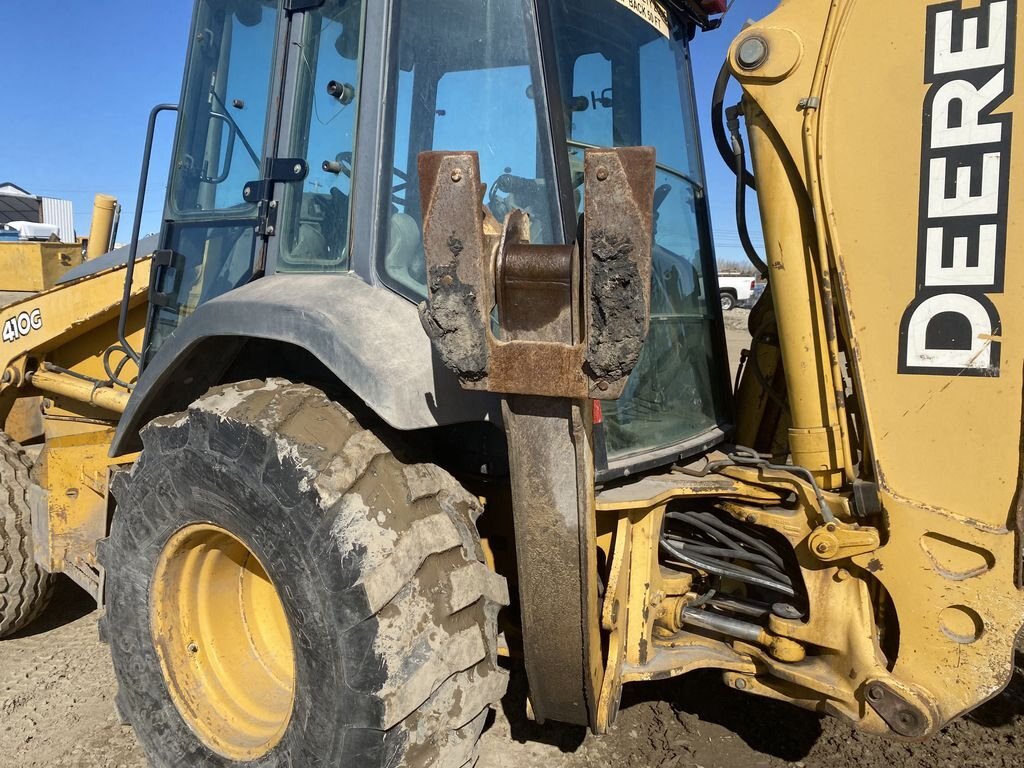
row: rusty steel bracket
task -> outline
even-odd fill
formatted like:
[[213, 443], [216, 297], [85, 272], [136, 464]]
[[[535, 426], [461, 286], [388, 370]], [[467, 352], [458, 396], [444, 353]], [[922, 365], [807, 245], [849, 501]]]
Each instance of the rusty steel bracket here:
[[815, 557], [824, 562], [831, 562], [873, 552], [881, 546], [880, 534], [877, 529], [835, 522], [831, 522], [812, 531], [808, 538], [808, 547]]
[[588, 150], [585, 164], [586, 204], [583, 232], [574, 245], [550, 246], [531, 244], [529, 215], [517, 209], [500, 225], [482, 205], [479, 163], [476, 153], [423, 153], [419, 159], [428, 298], [420, 307], [421, 320], [443, 364], [459, 375], [463, 388], [503, 393], [503, 421], [507, 440], [526, 669], [533, 712], [539, 722], [549, 719], [600, 728], [599, 698], [604, 672], [599, 604], [591, 399], [617, 399], [639, 358], [649, 327], [652, 229], [655, 161], [653, 149]]
[[892, 730], [896, 735], [909, 739], [920, 739], [932, 732], [936, 726], [935, 717], [920, 701], [916, 701], [908, 692], [902, 692], [881, 680], [868, 681], [864, 688], [864, 697], [867, 702]]
[[[500, 237], [485, 233], [485, 214], [481, 206], [479, 161], [476, 153], [423, 152], [419, 158], [429, 299], [419, 307], [422, 323], [445, 365], [459, 375], [464, 388], [502, 393], [578, 399], [618, 399], [640, 355], [649, 328], [651, 257], [655, 157], [653, 148], [588, 149], [585, 162], [585, 215], [582, 235], [574, 246], [531, 245], [528, 215], [518, 210], [508, 216]], [[572, 321], [573, 339], [563, 341], [545, 340], [545, 330], [566, 320]], [[497, 309], [497, 336], [491, 321], [493, 309]]]

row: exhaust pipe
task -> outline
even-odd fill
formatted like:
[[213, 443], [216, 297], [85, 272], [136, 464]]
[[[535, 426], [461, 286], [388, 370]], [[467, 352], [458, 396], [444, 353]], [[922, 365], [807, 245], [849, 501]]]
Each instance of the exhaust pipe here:
[[116, 198], [109, 195], [99, 194], [95, 197], [92, 221], [86, 256], [87, 260], [91, 260], [108, 252], [111, 248], [115, 232], [115, 222], [119, 218], [120, 206]]

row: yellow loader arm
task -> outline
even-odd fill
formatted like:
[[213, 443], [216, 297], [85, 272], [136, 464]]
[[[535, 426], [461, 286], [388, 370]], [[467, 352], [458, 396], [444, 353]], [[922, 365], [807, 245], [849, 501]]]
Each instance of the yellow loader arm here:
[[[0, 309], [0, 424], [13, 403], [13, 390], [27, 385], [31, 377], [35, 387], [43, 389], [45, 376], [38, 375], [38, 364], [45, 361], [49, 352], [67, 345], [77, 338], [94, 331], [101, 326], [117, 320], [124, 292], [124, 267], [121, 266], [36, 294]], [[150, 264], [149, 258], [138, 261], [130, 306], [136, 307], [145, 301]], [[117, 343], [116, 332], [109, 340], [110, 345]]]
[[[922, 736], [999, 692], [1010, 677], [1015, 639], [1024, 619], [1021, 585], [1021, 393], [1024, 388], [1024, 277], [1020, 191], [1024, 186], [1024, 147], [1014, 136], [1023, 103], [1013, 75], [1024, 68], [1018, 0], [880, 3], [851, 0], [783, 0], [775, 12], [744, 30], [730, 49], [728, 67], [744, 90], [739, 111], [745, 119], [761, 210], [777, 337], [792, 423], [778, 427], [796, 462], [815, 471], [826, 488], [853, 482], [856, 500], [882, 511], [882, 547], [850, 558], [873, 594], [869, 603], [890, 616], [889, 672], [857, 694], [865, 712], [904, 736]], [[853, 604], [837, 609], [838, 600], [821, 602], [818, 618], [837, 626]], [[741, 410], [749, 405], [759, 386], [750, 381], [741, 390]]]

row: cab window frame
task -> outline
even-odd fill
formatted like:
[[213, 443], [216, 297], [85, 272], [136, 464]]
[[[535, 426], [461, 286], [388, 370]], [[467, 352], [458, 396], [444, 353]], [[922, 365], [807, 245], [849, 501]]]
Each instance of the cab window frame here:
[[[200, 103], [205, 99], [203, 88], [193, 88], [199, 50], [204, 41], [193, 38], [189, 42], [186, 54], [186, 65], [179, 98], [179, 107], [174, 134], [163, 214], [164, 221], [177, 221], [248, 218], [254, 215], [257, 206], [244, 202], [240, 195], [238, 204], [232, 207], [186, 208], [179, 207], [175, 196], [180, 190], [179, 164], [186, 148], [194, 148], [197, 139], [193, 132], [210, 122], [194, 120], [201, 109]], [[262, 131], [258, 136], [261, 146], [252, 148], [261, 152], [260, 163], [273, 152], [276, 136], [276, 127], [273, 116], [275, 96], [279, 89], [284, 67], [284, 58], [280, 44], [289, 27], [284, 0], [276, 0], [264, 9], [264, 13], [273, 13], [276, 19], [272, 37], [266, 106], [262, 112], [263, 118]], [[240, 136], [235, 135], [233, 153], [227, 160], [231, 170], [236, 170], [235, 163], [244, 167], [249, 161], [246, 148]], [[199, 14], [203, 12], [204, 4], [196, 2], [189, 29], [197, 28]], [[230, 121], [222, 119], [221, 129], [230, 131]], [[258, 178], [262, 167], [253, 169], [252, 178]], [[232, 75], [230, 71], [226, 74], [230, 85]], [[224, 171], [219, 160], [217, 172]], [[226, 110], [232, 110], [232, 104], [226, 103]], [[247, 136], [252, 142], [257, 136]]]
[[[345, 259], [330, 269], [305, 269], [290, 267], [282, 253], [286, 245], [277, 233], [267, 239], [265, 274], [300, 274], [341, 275], [361, 272], [358, 265], [363, 246], [357, 233], [360, 226], [365, 179], [372, 176], [355, 160], [367, 151], [364, 142], [373, 143], [374, 127], [366, 131], [367, 118], [374, 112], [372, 105], [377, 93], [368, 93], [367, 89], [374, 81], [377, 71], [377, 60], [372, 56], [367, 56], [366, 43], [372, 33], [370, 29], [386, 4], [362, 0], [361, 5], [357, 67], [356, 98], [351, 107], [355, 109], [353, 117], [353, 165], [347, 216], [347, 241]], [[282, 42], [285, 58], [278, 95], [279, 107], [276, 112], [274, 145], [267, 157], [277, 160], [289, 158], [296, 141], [309, 129], [309, 115], [300, 121], [298, 112], [303, 98], [296, 90], [305, 83], [298, 69], [304, 65], [301, 50], [309, 33], [308, 26], [321, 10], [322, 4], [317, 3], [307, 9], [290, 13], [287, 37]], [[287, 182], [273, 185], [272, 200], [284, 216], [293, 215], [288, 206], [297, 198], [301, 201], [301, 195], [294, 195]]]

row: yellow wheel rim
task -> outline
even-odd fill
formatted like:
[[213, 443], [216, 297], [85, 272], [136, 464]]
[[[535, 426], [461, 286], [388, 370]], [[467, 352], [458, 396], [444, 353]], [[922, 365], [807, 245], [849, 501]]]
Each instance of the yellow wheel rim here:
[[151, 591], [151, 623], [154, 643], [171, 697], [184, 720], [206, 746], [227, 758], [242, 761], [253, 760], [270, 752], [281, 740], [289, 724], [294, 703], [295, 665], [290, 631], [281, 599], [258, 558], [238, 539], [222, 528], [206, 524], [188, 526], [171, 537], [159, 558]]

